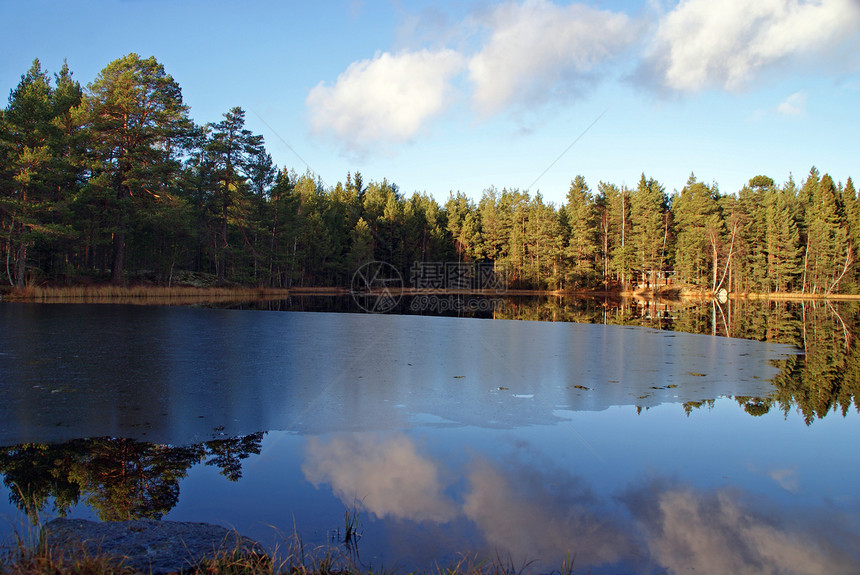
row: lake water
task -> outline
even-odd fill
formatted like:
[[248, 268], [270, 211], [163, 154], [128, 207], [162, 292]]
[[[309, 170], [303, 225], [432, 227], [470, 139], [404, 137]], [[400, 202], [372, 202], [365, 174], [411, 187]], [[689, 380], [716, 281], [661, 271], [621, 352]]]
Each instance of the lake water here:
[[[27, 523], [22, 513], [43, 519], [58, 515], [107, 520], [147, 517], [220, 523], [271, 546], [298, 534], [307, 548], [327, 549], [370, 567], [426, 568], [456, 562], [466, 553], [503, 559], [538, 572], [557, 569], [570, 558], [577, 573], [745, 572], [850, 573], [860, 572], [860, 477], [858, 400], [860, 360], [855, 342], [856, 305], [664, 306], [555, 300], [507, 301], [504, 309], [473, 306], [459, 315], [576, 320], [590, 323], [496, 320], [474, 317], [274, 311], [288, 309], [343, 309], [330, 298], [260, 304], [268, 310], [108, 305], [0, 304], [0, 446], [0, 540]], [[343, 543], [350, 525], [360, 536]]]

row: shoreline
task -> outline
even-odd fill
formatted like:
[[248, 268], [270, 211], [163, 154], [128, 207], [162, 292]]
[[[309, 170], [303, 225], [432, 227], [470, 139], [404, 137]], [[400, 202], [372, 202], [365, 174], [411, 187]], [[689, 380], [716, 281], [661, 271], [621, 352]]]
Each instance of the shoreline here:
[[[340, 297], [355, 293], [344, 287], [331, 286], [278, 288], [237, 286], [204, 287], [185, 285], [180, 286], [146, 285], [117, 286], [110, 284], [93, 284], [70, 286], [27, 286], [22, 289], [4, 285], [0, 290], [0, 301], [55, 303], [133, 302], [158, 304], [167, 302], [174, 303], [248, 301], [284, 299], [297, 296], [317, 296]], [[358, 292], [363, 295], [383, 294], [416, 296], [423, 295], [505, 297], [568, 297], [637, 299], [673, 301], [718, 300], [717, 296], [709, 292], [685, 286], [676, 288], [638, 289], [590, 289], [568, 290], [511, 289], [452, 290], [448, 289], [405, 288], [374, 289]], [[860, 301], [860, 294], [816, 294], [797, 292], [749, 293], [727, 293], [726, 299], [746, 300], [803, 301]]]

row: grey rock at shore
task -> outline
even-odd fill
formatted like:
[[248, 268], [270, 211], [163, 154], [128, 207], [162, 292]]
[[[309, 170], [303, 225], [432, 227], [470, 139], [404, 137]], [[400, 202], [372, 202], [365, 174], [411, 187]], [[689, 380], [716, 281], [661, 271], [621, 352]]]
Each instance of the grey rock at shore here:
[[161, 521], [145, 519], [116, 522], [97, 522], [85, 520], [59, 518], [48, 522], [42, 529], [43, 538], [49, 549], [68, 554], [81, 553], [114, 557], [123, 560], [123, 565], [143, 573], [155, 575], [192, 570], [202, 559], [228, 553], [264, 556], [266, 551], [256, 542], [224, 527], [204, 523]]

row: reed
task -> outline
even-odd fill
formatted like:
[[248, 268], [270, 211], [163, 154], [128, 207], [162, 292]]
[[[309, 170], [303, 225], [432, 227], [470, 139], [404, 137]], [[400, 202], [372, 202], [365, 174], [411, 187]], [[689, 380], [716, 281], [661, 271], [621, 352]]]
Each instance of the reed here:
[[860, 300], [860, 294], [809, 293], [793, 292], [788, 292], [784, 293], [778, 292], [773, 293], [752, 293], [730, 294], [730, 297], [739, 299], [760, 300], [810, 301], [825, 301], [829, 300], [838, 301], [856, 301]]
[[141, 285], [129, 286], [108, 285], [86, 286], [47, 286], [28, 285], [11, 290], [6, 297], [11, 300], [47, 303], [132, 303], [136, 300], [142, 303], [205, 301], [218, 300], [227, 301], [280, 298], [289, 297], [290, 291], [285, 289], [258, 287], [206, 287]]
[[[238, 549], [203, 559], [181, 572], [211, 575], [398, 575], [402, 571], [381, 567], [368, 567], [357, 561], [354, 553], [344, 553], [336, 548], [324, 547], [308, 551], [299, 536], [293, 534], [284, 550], [275, 549], [271, 554], [250, 552], [246, 549]], [[142, 575], [124, 563], [124, 559], [89, 552], [84, 546], [59, 548], [46, 546], [42, 540], [37, 544], [28, 543], [25, 538], [18, 538], [15, 547], [4, 556], [0, 556], [0, 575]], [[450, 564], [421, 571], [406, 571], [403, 575], [530, 575], [532, 563], [528, 562], [518, 566], [500, 557], [482, 559], [476, 555], [463, 554], [460, 559]], [[549, 572], [545, 575], [573, 575], [573, 561], [565, 561], [560, 568]]]
[[123, 560], [96, 553], [91, 555], [83, 545], [79, 548], [67, 548], [62, 550], [52, 549], [42, 545], [35, 547], [28, 546], [20, 541], [10, 553], [0, 561], [0, 572], [4, 575], [63, 575], [67, 574], [84, 575], [135, 575], [135, 570], [123, 564]]
[[[97, 552], [93, 553], [82, 544], [59, 548], [47, 545], [42, 533], [42, 522], [38, 513], [33, 513], [26, 521], [22, 519], [20, 526], [14, 528], [9, 544], [0, 541], [0, 575], [136, 575], [133, 569], [123, 564], [123, 560]], [[23, 500], [27, 498], [18, 486], [13, 484], [12, 488], [17, 491]]]

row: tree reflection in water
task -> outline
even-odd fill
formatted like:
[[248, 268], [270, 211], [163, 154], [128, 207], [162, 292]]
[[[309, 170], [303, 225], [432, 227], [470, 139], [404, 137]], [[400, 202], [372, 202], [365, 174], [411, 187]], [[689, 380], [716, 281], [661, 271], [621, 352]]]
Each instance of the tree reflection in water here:
[[[476, 311], [451, 312], [447, 315], [535, 321], [567, 322], [613, 325], [634, 325], [664, 330], [747, 339], [791, 345], [803, 350], [804, 354], [780, 363], [781, 372], [774, 380], [775, 392], [767, 398], [741, 397], [735, 398], [748, 414], [759, 417], [775, 408], [786, 413], [795, 408], [800, 410], [808, 425], [832, 412], [860, 411], [860, 351], [854, 343], [860, 334], [860, 301], [811, 301], [729, 299], [723, 303], [716, 301], [567, 296], [529, 296], [507, 297], [500, 293], [491, 306], [482, 305], [472, 306]], [[337, 298], [308, 297], [296, 299], [231, 306], [258, 309], [348, 311], [345, 301]], [[702, 401], [683, 404], [687, 413], [713, 402]], [[406, 296], [397, 310], [408, 314], [413, 300]]]
[[[680, 467], [648, 477], [635, 468], [625, 487], [601, 491], [602, 467], [590, 472], [586, 463], [573, 459], [572, 468], [536, 467], [531, 456], [469, 454], [460, 470], [447, 446], [445, 459], [422, 450], [422, 443], [403, 433], [311, 435], [301, 467], [305, 481], [320, 489], [328, 489], [346, 507], [359, 505], [363, 517], [394, 522], [401, 545], [437, 549], [428, 543], [435, 536], [441, 541], [475, 530], [487, 545], [527, 559], [538, 552], [544, 560], [563, 561], [572, 548], [578, 550], [577, 560], [588, 565], [653, 565], [672, 571], [766, 572], [779, 571], [857, 572], [860, 535], [856, 522], [856, 503], [849, 497], [845, 509], [830, 504], [846, 494], [845, 487], [828, 488], [824, 476], [830, 473], [807, 448], [798, 462], [778, 448], [759, 471], [747, 469], [743, 452], [727, 458], [726, 476], [742, 477], [735, 485], [673, 477]], [[740, 301], [697, 303], [533, 298], [513, 301], [495, 312], [495, 317], [633, 325], [794, 345], [805, 353], [780, 362], [772, 394], [766, 397], [733, 397], [746, 414], [781, 420], [781, 414], [800, 413], [808, 427], [827, 415], [836, 420], [860, 410], [860, 355], [855, 344], [860, 318], [857, 303]], [[69, 514], [78, 503], [89, 506], [103, 521], [165, 516], [177, 504], [180, 482], [195, 464], [213, 465], [231, 482], [241, 478], [244, 458], [261, 452], [263, 432], [177, 447], [115, 438], [73, 440], [62, 444], [25, 444], [0, 449], [0, 472], [16, 506], [35, 520], [51, 505], [58, 515]], [[746, 488], [742, 480], [758, 473], [773, 481], [792, 497], [768, 499], [761, 488]], [[666, 440], [659, 419], [636, 418], [636, 434]], [[769, 452], [768, 438], [750, 433], [742, 446], [757, 455]], [[701, 401], [664, 406], [662, 411], [684, 409], [688, 414], [716, 403], [705, 394]], [[296, 503], [283, 496], [283, 507], [264, 502], [287, 517]], [[672, 442], [654, 449], [672, 457], [653, 461], [671, 461], [675, 456]], [[614, 459], [625, 462], [633, 459], [621, 445]], [[540, 444], [516, 443], [541, 454]], [[801, 484], [801, 472], [808, 468], [816, 471]], [[720, 453], [678, 465], [694, 465]], [[798, 497], [797, 505], [781, 505]], [[820, 499], [814, 490], [823, 484]]]
[[53, 499], [53, 511], [64, 517], [78, 502], [85, 502], [104, 522], [143, 518], [160, 519], [176, 505], [179, 497], [179, 481], [186, 476], [191, 467], [201, 462], [220, 468], [220, 473], [231, 481], [237, 481], [242, 476], [242, 460], [260, 452], [264, 431], [237, 437], [216, 439], [186, 446], [159, 445], [122, 438], [79, 439], [60, 444], [25, 444], [0, 448], [0, 471], [13, 503], [35, 523]]
[[[636, 325], [665, 330], [732, 337], [792, 345], [802, 350], [804, 355], [793, 356], [779, 365], [781, 371], [773, 381], [776, 388], [771, 397], [761, 398], [739, 397], [735, 398], [747, 413], [756, 417], [776, 408], [786, 413], [795, 408], [799, 409], [808, 425], [832, 412], [841, 412], [844, 417], [851, 410], [860, 411], [860, 350], [854, 343], [860, 330], [860, 304], [853, 302], [758, 300], [728, 300], [725, 304], [714, 301], [709, 303], [672, 301], [568, 298], [512, 298], [509, 304], [496, 311], [494, 317], [506, 319], [560, 321], [614, 325]], [[710, 403], [703, 401], [683, 405], [687, 412]]]

